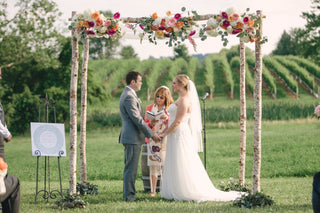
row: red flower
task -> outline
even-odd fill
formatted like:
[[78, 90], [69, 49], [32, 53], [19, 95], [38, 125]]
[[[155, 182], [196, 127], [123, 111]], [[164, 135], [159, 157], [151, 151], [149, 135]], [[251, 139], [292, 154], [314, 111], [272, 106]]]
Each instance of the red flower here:
[[177, 15], [176, 13], [174, 17], [177, 21], [178, 20], [181, 18], [181, 14], [180, 13], [177, 13]]
[[194, 30], [188, 35], [191, 36], [195, 35], [196, 31]]
[[228, 27], [230, 25], [229, 21], [225, 20], [224, 19], [223, 24], [224, 27]]
[[116, 32], [117, 31], [110, 29], [112, 30], [108, 30], [107, 33], [110, 35], [114, 35]]
[[221, 15], [224, 19], [228, 19], [228, 14], [226, 12], [222, 12]]
[[121, 13], [117, 12], [113, 15], [114, 19], [119, 19], [120, 18], [120, 14]]

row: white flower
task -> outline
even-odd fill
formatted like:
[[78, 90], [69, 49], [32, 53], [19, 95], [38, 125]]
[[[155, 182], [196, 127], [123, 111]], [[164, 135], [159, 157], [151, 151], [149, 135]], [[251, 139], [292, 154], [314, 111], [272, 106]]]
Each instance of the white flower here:
[[84, 19], [90, 21], [95, 21], [95, 20], [91, 18], [91, 14], [95, 12], [96, 11], [92, 9], [88, 9], [84, 11], [83, 14]]
[[240, 14], [238, 10], [234, 7], [231, 7], [227, 9], [226, 12], [228, 15], [228, 16], [234, 14], [235, 13]]
[[215, 29], [211, 30], [208, 30], [207, 33], [209, 36], [215, 37], [219, 35], [217, 30]]
[[244, 36], [240, 38], [240, 41], [244, 41], [242, 42], [248, 43], [250, 40], [249, 36]]
[[215, 19], [211, 18], [209, 18], [209, 20], [207, 22], [207, 26], [211, 28], [216, 28], [220, 25], [219, 24]]
[[105, 26], [101, 27], [98, 29], [99, 34], [100, 33], [105, 33], [107, 31], [107, 27], [103, 27]]
[[237, 25], [237, 21], [234, 21], [230, 22], [230, 25], [234, 27]]
[[232, 34], [233, 29], [232, 26], [228, 26], [226, 31], [230, 34]]
[[158, 26], [161, 24], [162, 18], [158, 17], [157, 20], [156, 18], [152, 24]]

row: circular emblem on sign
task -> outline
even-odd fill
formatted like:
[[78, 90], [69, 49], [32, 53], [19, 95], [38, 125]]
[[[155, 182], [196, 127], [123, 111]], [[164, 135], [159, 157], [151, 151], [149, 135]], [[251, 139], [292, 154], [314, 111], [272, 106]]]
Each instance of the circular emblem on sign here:
[[59, 129], [53, 126], [47, 125], [43, 125], [36, 129], [33, 135], [34, 146], [35, 145], [37, 149], [41, 151], [42, 155], [55, 155], [55, 153], [58, 157], [60, 151], [63, 149], [63, 136], [59, 130]]

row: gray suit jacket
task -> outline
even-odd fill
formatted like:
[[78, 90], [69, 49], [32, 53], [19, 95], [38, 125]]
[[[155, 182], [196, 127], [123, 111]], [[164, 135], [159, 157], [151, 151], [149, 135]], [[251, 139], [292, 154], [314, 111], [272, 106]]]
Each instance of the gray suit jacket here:
[[144, 137], [150, 138], [155, 134], [148, 126], [144, 121], [142, 108], [139, 100], [135, 93], [127, 87], [126, 87], [121, 95], [119, 105], [122, 122], [122, 128], [119, 139], [119, 142], [123, 144], [142, 144], [145, 142]]

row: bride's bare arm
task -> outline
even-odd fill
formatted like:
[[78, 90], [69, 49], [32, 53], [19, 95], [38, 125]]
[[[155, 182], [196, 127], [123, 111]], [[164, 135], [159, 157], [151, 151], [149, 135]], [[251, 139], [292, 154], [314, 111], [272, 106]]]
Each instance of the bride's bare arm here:
[[165, 137], [166, 136], [172, 132], [179, 126], [182, 121], [188, 110], [189, 104], [189, 102], [187, 98], [183, 98], [179, 104], [177, 106], [177, 113], [175, 119], [172, 123], [161, 135], [161, 137]]

